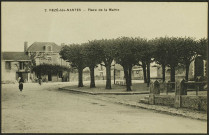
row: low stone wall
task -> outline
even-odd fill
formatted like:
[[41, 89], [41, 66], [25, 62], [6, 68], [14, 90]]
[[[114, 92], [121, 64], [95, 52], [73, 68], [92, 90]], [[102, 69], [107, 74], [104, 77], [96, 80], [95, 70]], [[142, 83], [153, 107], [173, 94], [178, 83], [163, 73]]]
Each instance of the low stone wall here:
[[154, 101], [156, 105], [163, 105], [170, 106], [174, 106], [174, 100], [175, 100], [174, 96], [168, 95], [155, 95], [154, 100], [156, 101]]
[[201, 110], [207, 111], [207, 96], [199, 96], [201, 102], [200, 109]]
[[189, 96], [183, 95], [185, 96], [181, 96], [181, 107], [186, 108], [194, 109], [197, 110], [201, 110], [206, 111], [207, 109], [207, 96]]
[[[175, 84], [175, 95], [172, 96], [167, 93], [167, 91], [165, 91], [167, 94], [167, 95], [160, 95], [160, 92], [166, 90], [166, 85], [165, 83], [158, 83], [160, 82], [156, 80], [155, 82], [152, 82], [151, 81], [149, 89], [150, 87], [149, 104], [161, 105], [172, 106], [173, 106], [177, 108], [181, 107], [184, 108], [194, 109], [196, 110], [207, 111], [207, 95], [203, 95], [199, 96], [195, 95], [187, 95], [187, 92], [185, 84], [185, 80], [179, 81], [181, 80], [176, 81]], [[169, 86], [168, 89], [170, 89]]]
[[[189, 96], [187, 95], [184, 95], [180, 96], [180, 101], [181, 99], [180, 103], [181, 103], [180, 107], [185, 108], [192, 109], [196, 110], [207, 111], [207, 96], [199, 96], [193, 95]], [[169, 106], [173, 107], [175, 102], [175, 96], [167, 95], [154, 95], [154, 104], [157, 105], [162, 105]]]

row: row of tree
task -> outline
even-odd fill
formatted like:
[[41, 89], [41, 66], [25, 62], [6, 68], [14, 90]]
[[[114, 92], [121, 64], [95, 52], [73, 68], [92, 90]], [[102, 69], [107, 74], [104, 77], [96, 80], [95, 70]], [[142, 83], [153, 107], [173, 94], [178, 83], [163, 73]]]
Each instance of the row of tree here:
[[133, 66], [136, 65], [142, 66], [143, 70], [144, 82], [150, 84], [150, 64], [154, 61], [162, 66], [163, 81], [165, 81], [165, 68], [170, 67], [171, 71], [170, 77], [170, 81], [175, 82], [175, 68], [181, 65], [185, 66], [186, 72], [185, 79], [188, 80], [189, 66], [192, 61], [198, 56], [200, 56], [204, 59], [208, 58], [207, 57], [207, 48], [208, 40], [204, 38], [198, 40], [188, 37], [161, 37], [150, 40], [143, 38], [137, 38], [121, 37], [116, 39], [105, 39], [89, 41], [88, 43], [67, 45], [62, 48], [60, 52], [61, 57], [71, 63], [71, 66], [77, 69], [79, 74], [79, 80], [78, 87], [83, 87], [82, 74], [84, 68], [89, 66], [91, 80], [90, 84], [90, 88], [95, 87], [94, 72], [94, 68], [99, 64], [100, 64], [106, 67], [106, 89], [111, 89], [111, 65], [114, 61], [123, 67], [125, 76], [126, 82], [127, 91], [131, 91], [131, 74]]

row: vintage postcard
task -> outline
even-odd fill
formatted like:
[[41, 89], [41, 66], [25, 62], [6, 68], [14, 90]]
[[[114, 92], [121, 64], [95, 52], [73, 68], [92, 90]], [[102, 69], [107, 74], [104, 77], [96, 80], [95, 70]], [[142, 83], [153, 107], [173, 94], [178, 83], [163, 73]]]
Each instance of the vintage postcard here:
[[208, 2], [66, 2], [31, 2], [11, 2], [3, 1], [1, 5], [1, 50], [1, 129], [1, 133], [160, 133], [207, 133], [207, 123], [208, 59]]

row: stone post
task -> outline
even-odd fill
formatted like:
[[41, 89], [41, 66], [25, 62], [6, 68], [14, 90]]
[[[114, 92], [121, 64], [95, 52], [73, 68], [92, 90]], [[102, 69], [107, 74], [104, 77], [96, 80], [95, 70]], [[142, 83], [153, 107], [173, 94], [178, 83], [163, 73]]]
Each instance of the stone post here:
[[150, 85], [150, 89], [149, 100], [149, 104], [155, 104], [155, 100], [154, 102], [155, 98], [155, 95], [159, 95], [160, 93], [160, 85], [158, 81], [156, 80], [153, 84], [151, 81]]
[[175, 82], [175, 98], [174, 107], [178, 108], [181, 107], [181, 95], [180, 97], [181, 93], [180, 86], [181, 86], [181, 82], [179, 80]]
[[197, 96], [198, 94], [198, 92], [202, 89], [203, 91], [203, 87], [202, 87], [200, 82], [204, 80], [203, 79], [202, 76], [197, 76], [196, 80], [194, 80], [198, 83], [195, 84], [196, 94]]
[[162, 90], [161, 91], [167, 94], [168, 94], [167, 89], [167, 84], [164, 82], [162, 82], [161, 85]]
[[200, 87], [198, 86], [201, 84], [196, 83], [195, 86], [196, 92], [196, 96], [198, 96], [198, 92]]
[[156, 80], [154, 83], [153, 93], [156, 95], [159, 95], [160, 93], [160, 83]]
[[[200, 83], [199, 86], [199, 91], [202, 91], [204, 89], [204, 85]], [[203, 82], [204, 80], [202, 76], [201, 76], [199, 80], [199, 82]]]
[[168, 84], [164, 82], [163, 84], [164, 88], [163, 86], [165, 93], [166, 91], [166, 95], [168, 95], [168, 87], [167, 89]]
[[185, 82], [187, 82], [183, 79], [180, 83], [180, 95], [187, 95], [187, 87]]
[[171, 84], [169, 80], [167, 83], [167, 91], [170, 92], [171, 90]]
[[154, 94], [153, 89], [154, 85], [151, 81], [149, 88], [150, 89], [149, 98], [149, 104], [152, 104], [153, 106], [154, 102]]

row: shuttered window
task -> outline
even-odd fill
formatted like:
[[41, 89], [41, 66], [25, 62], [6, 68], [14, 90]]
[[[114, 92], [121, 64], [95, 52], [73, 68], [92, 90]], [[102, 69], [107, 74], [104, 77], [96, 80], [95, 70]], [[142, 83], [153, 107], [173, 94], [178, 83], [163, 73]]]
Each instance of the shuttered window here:
[[6, 69], [11, 70], [11, 62], [6, 61], [5, 66]]

